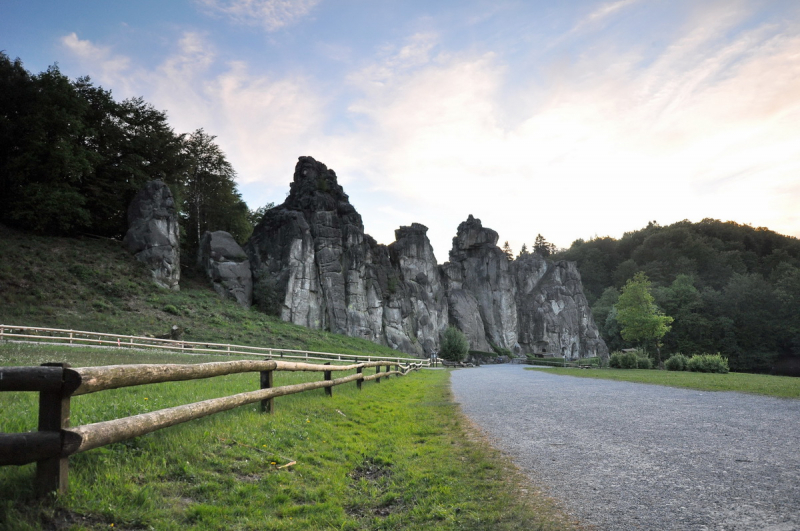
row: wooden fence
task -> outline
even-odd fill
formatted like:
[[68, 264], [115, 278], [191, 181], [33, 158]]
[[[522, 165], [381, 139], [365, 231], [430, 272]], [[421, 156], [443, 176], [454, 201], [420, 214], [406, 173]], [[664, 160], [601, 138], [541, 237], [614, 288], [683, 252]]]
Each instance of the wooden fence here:
[[[345, 361], [356, 360], [368, 362], [377, 361], [390, 361], [394, 363], [408, 363], [421, 361], [420, 359], [407, 356], [391, 356], [357, 355], [286, 349], [205, 342], [195, 342], [158, 338], [72, 330], [0, 324], [0, 342], [4, 340], [15, 340], [77, 345], [88, 345], [127, 348], [154, 349], [173, 351], [192, 354], [233, 355], [239, 356], [244, 355], [276, 359], [322, 360]], [[427, 360], [423, 360], [423, 364], [428, 365]]]
[[[406, 374], [421, 367], [421, 363], [399, 364], [387, 361], [376, 361], [343, 365], [320, 365], [272, 360], [242, 360], [199, 364], [125, 365], [71, 368], [66, 364], [46, 364], [36, 367], [0, 367], [0, 391], [39, 391], [38, 431], [23, 433], [0, 433], [0, 466], [36, 463], [36, 490], [40, 494], [56, 491], [65, 492], [68, 485], [68, 459], [71, 455], [143, 435], [164, 428], [259, 401], [263, 412], [272, 412], [274, 397], [322, 388], [331, 396], [333, 386], [354, 382], [361, 390], [362, 382]], [[261, 389], [254, 391], [173, 407], [133, 416], [74, 427], [69, 426], [71, 397], [112, 389], [156, 383], [200, 379], [245, 372], [260, 372]], [[277, 387], [273, 386], [273, 371], [315, 371], [324, 373], [324, 380]], [[357, 373], [333, 379], [332, 371], [353, 371]], [[365, 368], [376, 368], [375, 374], [364, 375]]]

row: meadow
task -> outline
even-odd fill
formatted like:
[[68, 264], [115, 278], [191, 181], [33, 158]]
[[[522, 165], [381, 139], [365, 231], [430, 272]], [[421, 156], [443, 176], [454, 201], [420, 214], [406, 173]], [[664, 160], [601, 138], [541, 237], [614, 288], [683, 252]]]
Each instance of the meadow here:
[[[262, 414], [256, 405], [242, 407], [71, 457], [69, 493], [38, 500], [32, 494], [35, 465], [0, 467], [0, 528], [9, 530], [52, 529], [484, 529], [572, 529], [574, 524], [537, 488], [526, 483], [505, 457], [489, 446], [461, 415], [450, 397], [448, 371], [422, 370], [403, 377], [392, 377], [379, 383], [366, 382], [360, 392], [354, 383], [336, 387], [328, 398], [322, 389], [275, 399], [275, 413]], [[71, 425], [80, 425], [258, 388], [258, 374], [239, 374], [198, 381], [165, 383], [114, 390], [73, 398]], [[75, 366], [127, 363], [197, 363], [221, 358], [113, 349], [73, 348], [0, 344], [0, 365], [34, 365], [47, 361], [67, 361]], [[0, 431], [13, 432], [36, 429], [36, 393], [0, 393]], [[275, 373], [275, 386], [322, 378], [314, 373]]]
[[527, 370], [540, 370], [555, 374], [587, 378], [594, 378], [669, 386], [709, 391], [732, 391], [787, 398], [800, 398], [800, 378], [746, 373], [730, 373], [726, 374], [637, 369], [595, 369], [557, 368], [527, 368]]

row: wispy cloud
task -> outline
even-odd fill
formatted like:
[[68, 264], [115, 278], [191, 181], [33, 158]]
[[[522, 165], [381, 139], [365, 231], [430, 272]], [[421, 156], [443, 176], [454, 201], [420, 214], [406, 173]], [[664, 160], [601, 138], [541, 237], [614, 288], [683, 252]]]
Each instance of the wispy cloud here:
[[293, 24], [310, 13], [321, 0], [197, 0], [198, 4], [211, 13], [225, 16], [237, 23], [251, 25], [263, 26], [267, 31], [274, 31]]
[[157, 108], [167, 110], [170, 123], [178, 132], [188, 132], [203, 127], [209, 133], [217, 136], [217, 141], [233, 163], [242, 184], [260, 182], [262, 202], [279, 199], [298, 156], [307, 153], [308, 143], [320, 136], [317, 122], [324, 114], [324, 99], [310, 89], [314, 84], [299, 76], [276, 78], [266, 75], [252, 73], [245, 61], [220, 64], [213, 46], [201, 33], [187, 32], [181, 36], [172, 52], [159, 64], [152, 68], [136, 64], [129, 58], [113, 54], [111, 50], [77, 38], [73, 33], [61, 41], [102, 84], [117, 87], [122, 97], [142, 95]]
[[[422, 47], [410, 69], [397, 52], [351, 76], [363, 88], [362, 95], [348, 110], [368, 119], [367, 125], [350, 139], [346, 149], [361, 155], [347, 170], [371, 182], [374, 189], [393, 193], [405, 212], [415, 213], [421, 223], [433, 212], [448, 220], [429, 232], [440, 255], [448, 249], [452, 228], [472, 212], [517, 247], [540, 232], [560, 245], [568, 245], [574, 236], [589, 231], [617, 236], [654, 218], [662, 222], [713, 217], [766, 225], [788, 234], [800, 234], [800, 223], [785, 200], [785, 192], [796, 182], [800, 159], [800, 63], [797, 59], [800, 37], [797, 25], [757, 25], [747, 30], [739, 29], [745, 13], [720, 9], [698, 14], [656, 58], [644, 65], [636, 49], [620, 53], [615, 43], [599, 41], [567, 70], [557, 72], [558, 82], [531, 86], [543, 103], [515, 121], [501, 122], [512, 111], [504, 98], [507, 70], [495, 54], [433, 54], [430, 47]], [[391, 239], [391, 227], [366, 213], [363, 217], [379, 239]], [[623, 9], [614, 3], [605, 12]]]
[[82, 40], [78, 38], [77, 34], [73, 32], [67, 35], [63, 36], [60, 40], [63, 46], [84, 63], [89, 63], [98, 65], [100, 70], [96, 73], [105, 80], [115, 85], [119, 83], [124, 83], [124, 72], [128, 70], [131, 62], [129, 58], [119, 55], [113, 53], [110, 47], [105, 47], [96, 45], [87, 40]]

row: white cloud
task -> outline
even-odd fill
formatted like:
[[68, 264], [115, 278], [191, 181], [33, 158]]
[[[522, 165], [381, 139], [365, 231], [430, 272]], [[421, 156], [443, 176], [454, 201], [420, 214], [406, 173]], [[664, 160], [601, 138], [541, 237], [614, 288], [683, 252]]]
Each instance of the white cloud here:
[[310, 13], [321, 0], [197, 0], [197, 2], [209, 12], [226, 16], [235, 22], [242, 24], [263, 26], [267, 31], [274, 31], [286, 26], [293, 24]]
[[77, 34], [73, 32], [61, 38], [62, 45], [83, 62], [90, 64], [96, 64], [99, 68], [97, 75], [103, 79], [116, 83], [121, 83], [124, 76], [124, 72], [130, 67], [130, 60], [126, 57], [113, 54], [110, 48], [95, 45], [87, 40], [82, 40], [78, 38]]
[[[576, 238], [594, 234], [618, 236], [655, 218], [662, 223], [711, 217], [768, 226], [777, 231], [800, 236], [800, 222], [794, 212], [799, 201], [796, 184], [800, 162], [800, 90], [800, 33], [796, 26], [762, 26], [746, 31], [733, 31], [743, 18], [742, 12], [710, 10], [694, 20], [661, 55], [645, 67], [635, 50], [620, 51], [599, 42], [571, 68], [558, 73], [553, 83], [530, 87], [539, 91], [540, 106], [512, 123], [500, 121], [509, 111], [504, 95], [506, 69], [494, 54], [449, 56], [432, 54], [430, 41], [408, 66], [398, 51], [350, 77], [364, 95], [350, 106], [350, 112], [368, 119], [368, 126], [342, 144], [345, 151], [360, 154], [339, 173], [351, 172], [370, 182], [373, 189], [393, 195], [396, 208], [416, 216], [399, 223], [425, 222], [440, 260], [445, 257], [457, 224], [472, 212], [517, 248], [540, 232], [562, 247]], [[372, 205], [358, 205], [368, 230], [381, 241], [390, 241], [398, 220], [388, 220]], [[790, 202], [785, 197], [789, 190], [795, 194]]]

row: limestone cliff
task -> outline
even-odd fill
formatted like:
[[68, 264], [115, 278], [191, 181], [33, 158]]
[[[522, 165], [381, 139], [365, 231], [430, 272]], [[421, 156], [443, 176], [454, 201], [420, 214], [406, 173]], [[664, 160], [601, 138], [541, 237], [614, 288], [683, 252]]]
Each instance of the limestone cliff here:
[[470, 215], [458, 228], [448, 262], [439, 267], [427, 236], [427, 227], [417, 223], [397, 229], [395, 242], [385, 247], [364, 233], [362, 220], [337, 181], [336, 173], [311, 157], [299, 157], [286, 202], [268, 211], [245, 247], [253, 272], [254, 283], [267, 282], [280, 303], [280, 318], [296, 324], [365, 338], [411, 354], [428, 355], [438, 349], [441, 335], [449, 324], [463, 330], [474, 350], [508, 349], [517, 353], [545, 353], [570, 356], [608, 355], [607, 348], [599, 337], [574, 263], [548, 261], [533, 255], [511, 262], [497, 246], [498, 234]]

